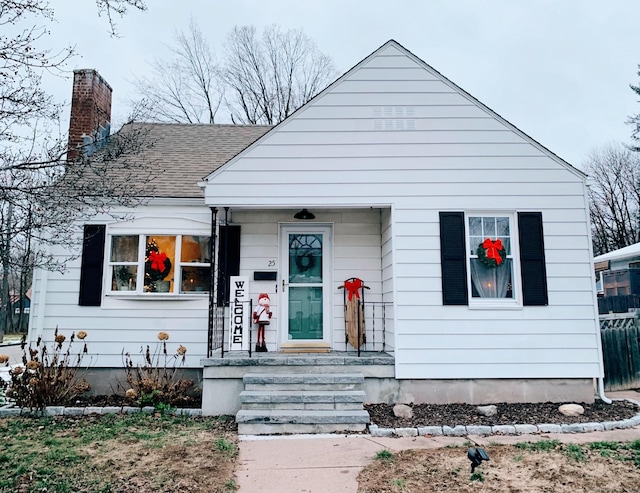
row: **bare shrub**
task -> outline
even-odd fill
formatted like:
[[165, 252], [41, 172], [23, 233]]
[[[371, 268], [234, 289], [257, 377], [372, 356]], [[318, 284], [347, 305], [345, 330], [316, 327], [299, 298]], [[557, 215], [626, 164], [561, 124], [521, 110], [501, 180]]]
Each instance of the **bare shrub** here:
[[129, 352], [123, 352], [123, 356], [128, 387], [124, 393], [126, 399], [140, 406], [154, 406], [158, 408], [167, 406], [184, 407], [193, 404], [196, 400], [194, 394], [200, 391], [194, 384], [194, 380], [181, 378], [186, 356], [187, 347], [180, 345], [174, 354], [169, 354], [167, 347], [169, 336], [166, 332], [158, 332], [158, 342], [152, 352], [149, 345], [141, 349], [142, 359], [142, 364], [135, 364], [134, 359]]
[[[72, 353], [72, 347], [77, 336], [73, 332], [66, 345], [66, 337], [55, 329], [53, 345], [49, 345], [40, 337], [36, 340], [35, 347], [27, 346], [26, 335], [22, 337], [21, 344], [23, 365], [10, 368], [10, 379], [6, 393], [7, 398], [13, 401], [20, 407], [29, 408], [33, 410], [43, 410], [46, 406], [61, 405], [65, 404], [91, 389], [82, 374], [87, 368], [82, 362], [84, 356], [87, 352], [86, 342], [79, 353]], [[86, 336], [86, 332], [82, 331], [82, 335]]]

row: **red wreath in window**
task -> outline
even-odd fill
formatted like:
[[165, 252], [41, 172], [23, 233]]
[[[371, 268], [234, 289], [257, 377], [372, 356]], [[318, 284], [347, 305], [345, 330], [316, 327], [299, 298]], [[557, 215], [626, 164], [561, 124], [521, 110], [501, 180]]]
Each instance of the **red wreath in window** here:
[[170, 260], [165, 253], [159, 251], [158, 245], [154, 239], [151, 239], [147, 245], [146, 251], [145, 272], [145, 278], [153, 282], [162, 280], [169, 274], [172, 265]]
[[476, 250], [476, 253], [481, 263], [487, 267], [491, 268], [495, 268], [503, 264], [507, 255], [501, 240], [499, 239], [494, 241], [489, 238], [486, 238], [483, 243], [479, 244]]

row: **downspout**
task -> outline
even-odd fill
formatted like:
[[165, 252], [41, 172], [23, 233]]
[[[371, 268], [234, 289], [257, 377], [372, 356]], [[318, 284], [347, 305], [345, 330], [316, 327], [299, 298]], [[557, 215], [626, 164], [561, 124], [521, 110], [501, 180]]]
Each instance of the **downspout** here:
[[600, 398], [603, 402], [607, 404], [611, 404], [613, 400], [607, 397], [606, 396], [604, 392], [604, 378], [602, 377], [598, 377], [597, 380], [598, 390], [598, 394]]
[[[597, 390], [599, 398], [606, 404], [611, 404], [612, 400], [605, 395], [604, 386], [604, 366], [601, 329], [600, 327], [597, 297], [595, 286], [595, 282], [592, 282], [592, 290], [593, 306], [596, 324], [596, 335], [598, 354], [599, 376], [596, 377], [597, 383]], [[583, 178], [584, 190], [584, 206], [586, 213], [589, 256], [591, 260], [590, 268], [590, 272], [594, 273], [593, 260], [593, 250], [589, 203], [587, 178]]]

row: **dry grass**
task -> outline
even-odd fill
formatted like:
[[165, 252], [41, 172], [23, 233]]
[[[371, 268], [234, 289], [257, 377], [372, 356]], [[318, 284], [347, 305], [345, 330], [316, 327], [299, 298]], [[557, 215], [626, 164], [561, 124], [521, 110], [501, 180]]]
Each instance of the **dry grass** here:
[[602, 442], [580, 445], [549, 441], [512, 445], [494, 445], [486, 447], [491, 461], [483, 462], [472, 477], [466, 447], [458, 447], [424, 450], [412, 450], [391, 454], [379, 454], [376, 460], [359, 474], [359, 493], [423, 493], [453, 491], [460, 493], [495, 492], [527, 493], [538, 492], [569, 493], [579, 492], [638, 492], [640, 481], [640, 441], [624, 443], [612, 442]]
[[0, 492], [97, 492], [145, 493], [150, 492], [230, 493], [237, 489], [232, 475], [237, 455], [236, 434], [228, 422], [215, 418], [195, 418], [141, 414], [113, 415], [72, 418], [0, 418], [0, 435], [3, 446], [0, 452]]

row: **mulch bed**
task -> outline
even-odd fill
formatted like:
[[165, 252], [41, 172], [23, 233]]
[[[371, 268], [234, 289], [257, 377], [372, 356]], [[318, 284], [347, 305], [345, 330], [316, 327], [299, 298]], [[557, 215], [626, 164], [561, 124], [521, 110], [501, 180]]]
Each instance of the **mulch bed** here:
[[393, 412], [393, 405], [383, 404], [365, 404], [365, 409], [370, 413], [371, 423], [383, 428], [397, 428], [427, 426], [486, 425], [540, 424], [544, 423], [553, 424], [565, 424], [612, 421], [618, 421], [630, 418], [639, 413], [640, 409], [633, 403], [626, 401], [615, 401], [611, 404], [606, 404], [597, 399], [593, 404], [581, 404], [585, 410], [583, 415], [572, 417], [563, 416], [557, 409], [562, 403], [496, 403], [497, 414], [489, 417], [480, 415], [477, 410], [477, 406], [465, 404], [449, 404], [445, 405], [425, 404], [410, 405], [414, 416], [408, 420], [396, 417]]
[[[128, 406], [139, 407], [136, 403], [126, 399], [123, 395], [111, 394], [113, 395], [79, 396], [68, 402], [64, 405], [75, 407], [117, 407]], [[201, 408], [201, 395], [190, 396], [172, 404], [175, 407], [197, 409]]]

